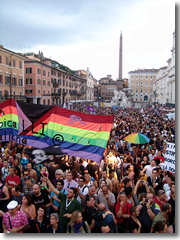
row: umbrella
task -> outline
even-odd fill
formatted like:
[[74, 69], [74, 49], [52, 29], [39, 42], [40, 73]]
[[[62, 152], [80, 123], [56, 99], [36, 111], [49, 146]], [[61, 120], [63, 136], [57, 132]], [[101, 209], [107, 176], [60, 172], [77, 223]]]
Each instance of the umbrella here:
[[150, 140], [146, 135], [139, 133], [133, 133], [131, 134], [126, 137], [125, 136], [125, 141], [136, 144], [144, 144], [149, 142]]

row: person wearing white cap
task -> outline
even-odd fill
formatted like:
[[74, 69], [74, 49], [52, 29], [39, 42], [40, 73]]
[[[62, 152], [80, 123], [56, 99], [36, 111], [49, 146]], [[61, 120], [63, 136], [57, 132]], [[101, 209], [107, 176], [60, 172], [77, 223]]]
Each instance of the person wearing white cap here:
[[27, 217], [24, 212], [22, 212], [17, 209], [18, 203], [17, 201], [13, 200], [7, 205], [8, 212], [7, 212], [4, 214], [2, 223], [3, 229], [3, 233], [18, 233], [22, 232], [23, 227], [28, 224], [28, 220]]

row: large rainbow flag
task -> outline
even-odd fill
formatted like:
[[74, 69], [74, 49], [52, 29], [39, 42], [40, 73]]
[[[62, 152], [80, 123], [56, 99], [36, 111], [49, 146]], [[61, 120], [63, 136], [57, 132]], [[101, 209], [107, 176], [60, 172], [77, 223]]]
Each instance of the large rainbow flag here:
[[[9, 99], [1, 104], [0, 107], [2, 115], [0, 118], [0, 141], [9, 141], [13, 140], [21, 144], [41, 148], [48, 147], [46, 146], [60, 145], [61, 151], [71, 156], [75, 156], [92, 160], [98, 162], [101, 160], [109, 137], [113, 122], [114, 116], [104, 116], [80, 113], [55, 106], [45, 106], [41, 105], [18, 102], [12, 99]], [[8, 115], [11, 122], [16, 122], [16, 127], [13, 127], [13, 123], [8, 125], [3, 122], [7, 120]], [[13, 107], [14, 112], [11, 111]], [[9, 137], [4, 138], [8, 135]]]

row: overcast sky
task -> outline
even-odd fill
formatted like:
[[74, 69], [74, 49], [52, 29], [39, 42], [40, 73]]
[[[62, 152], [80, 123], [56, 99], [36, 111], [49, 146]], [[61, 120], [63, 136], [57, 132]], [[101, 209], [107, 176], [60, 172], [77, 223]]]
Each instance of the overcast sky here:
[[47, 57], [57, 61], [67, 66], [73, 70], [86, 69], [88, 68], [97, 80], [110, 74], [115, 81], [118, 77], [119, 59], [119, 40], [121, 30], [123, 37], [123, 78], [128, 77], [128, 72], [140, 68], [159, 68], [167, 65], [167, 61], [171, 56], [171, 51], [173, 40], [172, 35], [175, 29], [175, 2], [171, 0], [65, 0], [0, 0], [0, 42], [5, 48], [22, 53], [29, 52], [33, 52], [38, 53], [39, 49]]

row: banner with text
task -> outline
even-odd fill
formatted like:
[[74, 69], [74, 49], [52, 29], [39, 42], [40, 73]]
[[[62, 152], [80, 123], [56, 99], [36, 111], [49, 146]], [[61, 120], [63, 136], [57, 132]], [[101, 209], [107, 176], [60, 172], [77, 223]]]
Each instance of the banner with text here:
[[172, 173], [175, 173], [175, 143], [169, 143], [168, 141], [165, 155], [165, 159], [164, 163], [160, 164], [160, 165], [162, 169], [162, 170], [166, 170]]

